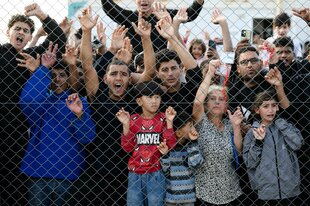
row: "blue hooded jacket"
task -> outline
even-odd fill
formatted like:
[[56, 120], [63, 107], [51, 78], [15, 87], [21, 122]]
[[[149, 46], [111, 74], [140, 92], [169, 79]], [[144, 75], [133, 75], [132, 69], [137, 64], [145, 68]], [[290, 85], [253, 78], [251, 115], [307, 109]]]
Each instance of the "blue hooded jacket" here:
[[81, 118], [77, 118], [75, 114], [66, 106], [66, 98], [72, 93], [68, 90], [58, 94], [48, 91], [51, 83], [51, 72], [44, 66], [40, 66], [32, 75], [23, 87], [20, 99], [20, 103], [22, 110], [25, 115], [30, 126], [30, 138], [21, 166], [20, 171], [29, 176], [39, 178], [52, 178], [74, 180], [85, 170], [86, 165], [85, 163], [86, 153], [84, 145], [93, 141], [96, 135], [95, 125], [90, 117], [90, 110], [85, 98], [81, 98], [84, 113]]

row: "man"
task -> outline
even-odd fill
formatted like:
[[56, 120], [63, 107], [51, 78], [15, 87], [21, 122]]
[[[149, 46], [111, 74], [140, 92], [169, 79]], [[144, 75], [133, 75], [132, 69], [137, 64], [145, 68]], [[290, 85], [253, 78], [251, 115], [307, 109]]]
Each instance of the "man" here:
[[[143, 13], [143, 17], [146, 21], [150, 22], [152, 26], [152, 30], [151, 39], [153, 43], [155, 52], [156, 52], [162, 49], [167, 48], [167, 43], [165, 39], [158, 34], [157, 30], [153, 27], [157, 24], [157, 19], [152, 12], [152, 5], [155, 0], [136, 0], [137, 10], [133, 11], [122, 8], [118, 5], [112, 0], [102, 0], [102, 6], [105, 13], [113, 20], [120, 25], [125, 25], [126, 28], [129, 28], [128, 35], [131, 40], [133, 46], [133, 54], [135, 55], [143, 51], [140, 37], [135, 32], [132, 26], [132, 22], [137, 23], [138, 21], [138, 13], [141, 12]], [[202, 9], [203, 4], [205, 0], [195, 0], [191, 6], [187, 9], [188, 17], [188, 21], [192, 21], [196, 19]], [[178, 10], [167, 9], [167, 11], [172, 18], [177, 14]]]
[[[98, 60], [97, 64], [93, 67], [93, 57], [91, 54], [91, 29], [97, 24], [97, 18], [91, 18], [91, 8], [89, 7], [83, 11], [83, 15], [79, 18], [82, 28], [81, 57], [82, 65], [84, 72], [85, 83], [88, 99], [92, 102], [93, 112], [92, 116], [97, 124], [97, 137], [94, 143], [89, 147], [89, 151], [92, 152], [91, 161], [92, 168], [85, 174], [89, 176], [86, 179], [87, 194], [85, 198], [79, 200], [79, 204], [88, 205], [126, 205], [127, 175], [127, 160], [128, 154], [121, 149], [120, 140], [122, 132], [122, 127], [115, 115], [122, 107], [131, 112], [134, 111], [136, 105], [133, 101], [133, 97], [130, 94], [130, 83], [133, 78], [125, 61], [113, 58], [120, 54], [122, 49], [118, 47], [119, 39], [125, 42], [123, 48], [130, 48], [130, 42], [128, 38], [123, 39], [124, 35], [120, 38], [116, 35], [124, 32], [124, 28], [118, 27], [112, 36], [111, 42], [111, 46], [102, 57]], [[150, 25], [140, 19], [143, 23], [145, 30], [141, 31], [140, 27], [138, 28], [142, 39], [142, 45], [147, 56], [148, 54], [148, 49], [152, 49], [152, 43], [150, 39], [151, 30]], [[155, 64], [145, 62], [146, 66], [138, 81], [150, 81], [152, 75], [149, 71], [150, 65]]]
[[[7, 34], [10, 42], [0, 46], [0, 89], [0, 101], [1, 103], [0, 108], [1, 146], [1, 205], [27, 205], [25, 190], [24, 186], [26, 178], [20, 174], [18, 169], [23, 155], [23, 149], [28, 140], [27, 130], [28, 128], [25, 118], [18, 105], [19, 97], [23, 86], [29, 77], [31, 72], [22, 67], [18, 66], [16, 58], [23, 59], [20, 53], [24, 52], [36, 57], [37, 54], [42, 54], [48, 48], [50, 40], [59, 45], [60, 49], [59, 51], [64, 53], [66, 38], [62, 30], [55, 21], [42, 11], [39, 5], [34, 3], [25, 7], [25, 15], [15, 15], [9, 20]], [[34, 30], [34, 21], [28, 16], [36, 16], [42, 22], [44, 29], [48, 34], [46, 40], [39, 46], [24, 49], [28, 42], [31, 41]]]

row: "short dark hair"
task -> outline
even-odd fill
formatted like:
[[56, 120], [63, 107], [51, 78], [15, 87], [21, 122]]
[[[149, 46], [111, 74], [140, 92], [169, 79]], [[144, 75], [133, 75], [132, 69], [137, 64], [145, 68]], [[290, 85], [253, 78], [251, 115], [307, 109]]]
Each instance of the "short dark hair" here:
[[182, 128], [187, 122], [192, 121], [193, 121], [192, 115], [185, 111], [182, 111], [178, 113], [177, 114], [173, 121], [174, 131], [176, 131]]
[[189, 52], [192, 54], [193, 45], [196, 44], [197, 44], [201, 45], [202, 49], [202, 53], [203, 55], [206, 51], [206, 45], [203, 40], [199, 39], [193, 39], [190, 43]]
[[289, 28], [291, 25], [291, 20], [287, 13], [283, 12], [283, 13], [277, 15], [273, 20], [273, 26], [274, 28], [278, 26], [279, 27], [285, 24], [288, 24]]
[[33, 33], [35, 29], [35, 25], [33, 20], [29, 17], [24, 15], [16, 14], [17, 15], [13, 15], [10, 19], [8, 23], [8, 27], [9, 29], [17, 22], [23, 22], [29, 25], [31, 34]]
[[280, 38], [275, 39], [273, 43], [276, 47], [289, 47], [293, 50], [291, 51], [294, 51], [294, 44], [291, 38], [289, 37], [278, 37]]
[[69, 78], [70, 74], [68, 64], [62, 59], [57, 59], [55, 63], [52, 67], [54, 69], [61, 70], [65, 70], [65, 71]]
[[159, 95], [161, 96], [164, 92], [161, 88], [156, 82], [152, 81], [147, 81], [149, 82], [144, 82], [138, 83], [138, 84], [134, 86], [133, 91], [135, 98], [138, 98], [142, 96], [148, 96]]
[[241, 54], [249, 51], [255, 52], [258, 56], [259, 54], [259, 53], [255, 47], [251, 46], [248, 46], [240, 48], [240, 51], [239, 49], [237, 53], [236, 51], [236, 63], [238, 64], [239, 59]]
[[82, 32], [83, 34], [82, 28], [79, 28], [76, 32], [75, 34], [74, 32], [74, 36], [78, 39], [81, 39], [82, 37]]
[[179, 64], [181, 64], [181, 61], [176, 52], [168, 49], [163, 49], [159, 51], [158, 51], [155, 56], [156, 58], [156, 69], [159, 70], [161, 63], [166, 62], [170, 62], [168, 61], [174, 60]]
[[110, 67], [114, 65], [123, 65], [127, 67], [128, 69], [129, 74], [130, 74], [130, 70], [127, 64], [123, 61], [116, 58], [113, 58], [111, 62], [107, 67], [106, 72], [107, 74], [110, 70]]

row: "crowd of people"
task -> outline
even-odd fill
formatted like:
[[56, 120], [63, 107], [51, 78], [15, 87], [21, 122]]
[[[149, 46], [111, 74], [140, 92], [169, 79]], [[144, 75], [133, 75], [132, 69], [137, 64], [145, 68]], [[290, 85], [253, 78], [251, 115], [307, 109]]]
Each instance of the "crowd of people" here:
[[[0, 82], [1, 168], [1, 205], [113, 205], [144, 206], [245, 205], [310, 205], [310, 176], [309, 146], [310, 50], [302, 47], [299, 41], [290, 37], [291, 17], [284, 11], [273, 18], [273, 36], [265, 39], [244, 38], [234, 46], [226, 17], [218, 8], [213, 11], [211, 23], [219, 25], [222, 33], [222, 52], [217, 46], [218, 39], [211, 39], [206, 31], [204, 39], [194, 38], [189, 40], [189, 32], [183, 37], [179, 32], [179, 25], [196, 19], [204, 5], [204, 0], [196, 0], [187, 8], [167, 9], [160, 3], [153, 0], [136, 0], [137, 9], [133, 11], [122, 8], [112, 0], [102, 0], [102, 7], [105, 13], [118, 24], [111, 36], [107, 36], [102, 22], [98, 22], [98, 15], [93, 14], [91, 6], [83, 9], [78, 17], [80, 28], [76, 33], [71, 33], [72, 22], [66, 18], [59, 24], [34, 3], [25, 7], [25, 13], [12, 16], [8, 23], [9, 42], [0, 46]], [[302, 19], [310, 26], [310, 8], [291, 9], [294, 15]], [[35, 27], [31, 15], [42, 21], [42, 26], [34, 35]], [[92, 31], [96, 26], [98, 39], [94, 42]], [[74, 45], [69, 44], [68, 38], [74, 38]], [[38, 45], [41, 36], [45, 40]], [[109, 37], [111, 45], [106, 45]]]

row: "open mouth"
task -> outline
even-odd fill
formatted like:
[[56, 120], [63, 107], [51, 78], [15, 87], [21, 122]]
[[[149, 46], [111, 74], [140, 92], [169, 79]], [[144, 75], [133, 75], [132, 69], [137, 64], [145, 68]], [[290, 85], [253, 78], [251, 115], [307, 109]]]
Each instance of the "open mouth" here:
[[17, 36], [16, 41], [17, 43], [22, 44], [23, 42], [23, 37], [19, 36]]

